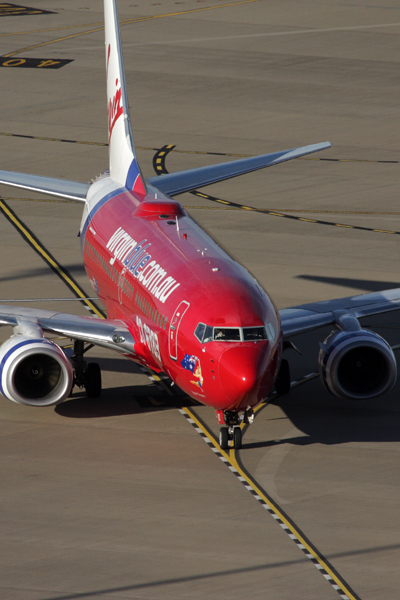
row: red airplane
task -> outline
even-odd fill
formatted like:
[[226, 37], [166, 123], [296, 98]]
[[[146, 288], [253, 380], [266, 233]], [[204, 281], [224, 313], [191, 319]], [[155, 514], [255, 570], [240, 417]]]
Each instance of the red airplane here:
[[[89, 396], [98, 396], [102, 390], [99, 365], [84, 361], [85, 343], [108, 347], [159, 373], [163, 372], [189, 396], [215, 409], [220, 425], [220, 446], [226, 449], [232, 439], [235, 449], [241, 446], [240, 420], [252, 421], [254, 407], [264, 400], [274, 386], [280, 394], [290, 391], [289, 363], [281, 358], [283, 349], [291, 345], [290, 339], [297, 334], [330, 324], [336, 327], [321, 346], [319, 361], [321, 377], [328, 390], [338, 396], [354, 399], [372, 398], [389, 390], [395, 383], [397, 372], [395, 356], [387, 342], [375, 333], [360, 328], [358, 317], [399, 308], [400, 292], [396, 290], [300, 306], [279, 312], [261, 285], [210, 238], [172, 197], [182, 193], [330, 147], [328, 142], [147, 179], [142, 176], [136, 157], [131, 130], [122, 56], [116, 0], [104, 0], [108, 112], [109, 170], [89, 184], [0, 171], [0, 183], [82, 202], [84, 207], [80, 233], [84, 266], [94, 289], [107, 310], [107, 319], [83, 317], [42, 310], [1, 306], [0, 323], [14, 326], [14, 335], [0, 347], [0, 392], [11, 401], [32, 406], [48, 406], [62, 402], [69, 396], [74, 385], [84, 387]], [[44, 334], [61, 334], [74, 340], [74, 355], [70, 357]]]

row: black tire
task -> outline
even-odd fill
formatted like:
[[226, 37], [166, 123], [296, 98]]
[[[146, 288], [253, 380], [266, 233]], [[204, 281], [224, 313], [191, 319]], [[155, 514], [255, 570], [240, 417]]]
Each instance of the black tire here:
[[89, 363], [86, 370], [85, 375], [85, 384], [84, 386], [88, 397], [95, 398], [100, 396], [102, 387], [101, 376], [101, 372], [100, 367], [98, 363]]
[[239, 450], [241, 448], [242, 444], [242, 431], [240, 427], [234, 427], [233, 438], [234, 446], [235, 450]]
[[280, 395], [287, 394], [290, 390], [291, 379], [290, 376], [290, 369], [289, 364], [287, 360], [283, 359], [279, 370], [278, 375], [275, 381], [275, 388], [276, 392]]
[[221, 449], [226, 450], [228, 449], [229, 439], [228, 428], [226, 427], [221, 427], [219, 437], [219, 444], [221, 448]]

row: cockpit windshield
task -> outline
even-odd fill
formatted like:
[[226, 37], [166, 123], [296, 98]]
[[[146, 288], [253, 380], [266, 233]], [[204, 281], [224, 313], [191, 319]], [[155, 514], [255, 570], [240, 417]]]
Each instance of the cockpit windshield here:
[[240, 341], [241, 339], [240, 332], [240, 328], [220, 328], [214, 327], [214, 340], [223, 341]]
[[267, 339], [267, 337], [266, 332], [264, 327], [252, 327], [248, 328], [243, 328], [244, 341], [250, 341], [263, 340]]
[[255, 342], [263, 340], [275, 341], [276, 338], [275, 331], [271, 323], [267, 323], [265, 327], [261, 326], [251, 327], [214, 327], [214, 328], [203, 323], [199, 323], [196, 328], [194, 333], [197, 339], [202, 343], [206, 343], [212, 341], [224, 341], [228, 342], [247, 341], [253, 341]]

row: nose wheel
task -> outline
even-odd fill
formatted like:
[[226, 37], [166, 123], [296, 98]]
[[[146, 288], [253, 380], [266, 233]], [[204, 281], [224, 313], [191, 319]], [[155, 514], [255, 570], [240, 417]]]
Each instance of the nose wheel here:
[[233, 440], [233, 446], [235, 450], [241, 449], [242, 444], [242, 431], [240, 426], [234, 426], [228, 427], [224, 426], [226, 427], [221, 427], [219, 437], [219, 444], [222, 450], [227, 450], [229, 447], [229, 441]]

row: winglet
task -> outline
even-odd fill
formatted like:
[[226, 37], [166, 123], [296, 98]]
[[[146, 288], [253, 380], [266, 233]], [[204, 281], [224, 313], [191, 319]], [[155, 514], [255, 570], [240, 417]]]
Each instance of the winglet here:
[[131, 190], [143, 200], [147, 192], [146, 186], [136, 159], [131, 129], [125, 79], [119, 24], [116, 0], [104, 0], [105, 32], [108, 119], [109, 162], [110, 176], [114, 181]]

